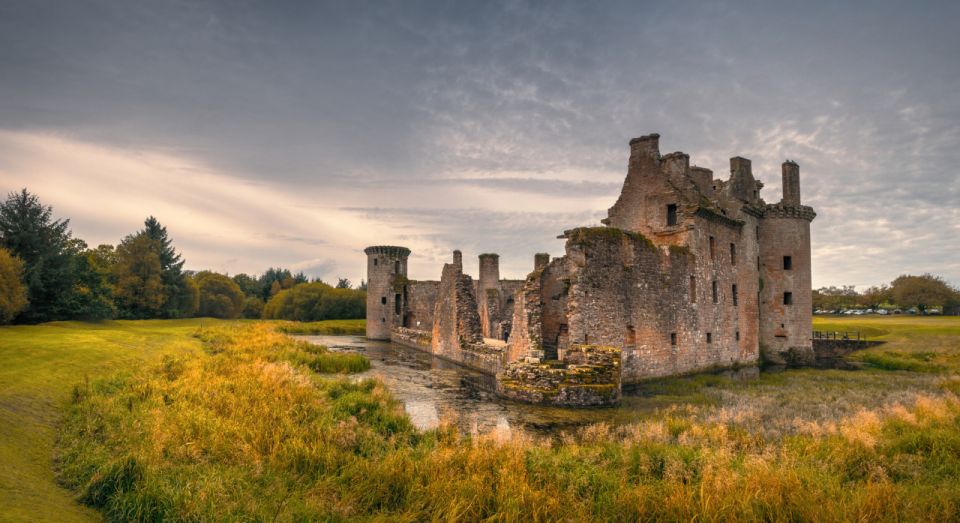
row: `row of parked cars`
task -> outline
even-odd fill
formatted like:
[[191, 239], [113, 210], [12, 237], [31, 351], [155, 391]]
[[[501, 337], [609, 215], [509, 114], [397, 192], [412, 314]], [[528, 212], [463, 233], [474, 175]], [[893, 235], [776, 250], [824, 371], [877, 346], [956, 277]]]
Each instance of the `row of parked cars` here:
[[[914, 308], [904, 310], [898, 309], [854, 309], [832, 310], [816, 309], [813, 314], [821, 315], [825, 314], [848, 315], [862, 315], [875, 314], [880, 315], [903, 314], [919, 314], [918, 309]], [[939, 315], [943, 313], [938, 309], [927, 309], [923, 314], [930, 315]]]

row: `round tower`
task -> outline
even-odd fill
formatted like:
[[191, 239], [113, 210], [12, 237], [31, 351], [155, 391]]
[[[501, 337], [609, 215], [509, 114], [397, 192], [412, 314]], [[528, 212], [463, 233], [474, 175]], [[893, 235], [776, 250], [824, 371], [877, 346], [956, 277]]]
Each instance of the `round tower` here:
[[403, 314], [406, 308], [405, 297], [407, 274], [407, 259], [411, 252], [408, 248], [397, 246], [372, 246], [363, 250], [368, 257], [367, 276], [367, 294], [366, 335], [368, 339], [379, 340], [389, 340], [392, 328], [402, 325]]
[[811, 207], [802, 205], [800, 198], [799, 168], [796, 163], [788, 161], [782, 165], [783, 183], [783, 198], [779, 203], [766, 205], [759, 229], [761, 290], [760, 317], [760, 345], [765, 360], [775, 364], [807, 364], [813, 361], [812, 338], [812, 289], [810, 225], [816, 214]]

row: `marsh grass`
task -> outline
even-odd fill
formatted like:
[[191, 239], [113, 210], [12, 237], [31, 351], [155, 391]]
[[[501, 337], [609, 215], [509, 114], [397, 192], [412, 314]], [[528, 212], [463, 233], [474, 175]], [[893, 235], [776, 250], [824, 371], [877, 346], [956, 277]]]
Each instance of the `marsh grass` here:
[[329, 320], [314, 322], [280, 322], [277, 327], [279, 331], [287, 334], [308, 335], [365, 335], [365, 320], [361, 319], [355, 320]]
[[[133, 373], [77, 385], [60, 435], [56, 462], [58, 477], [86, 503], [100, 509], [109, 520], [375, 521], [527, 521], [748, 520], [752, 521], [957, 520], [960, 510], [960, 401], [953, 392], [960, 380], [942, 376], [930, 392], [828, 418], [802, 417], [794, 427], [769, 433], [755, 428], [766, 423], [761, 413], [778, 409], [784, 398], [766, 394], [778, 383], [807, 375], [787, 373], [745, 386], [740, 394], [724, 379], [692, 380], [705, 396], [722, 399], [664, 409], [656, 417], [617, 427], [599, 423], [554, 440], [516, 434], [508, 438], [462, 435], [451, 423], [427, 432], [418, 431], [379, 381], [321, 378], [288, 354], [305, 352], [267, 327], [245, 326], [213, 329], [202, 335], [204, 351], [167, 359]], [[768, 403], [724, 405], [726, 393]], [[824, 399], [809, 395], [808, 403], [825, 403], [841, 389], [826, 387]], [[828, 372], [820, 385], [845, 376]], [[864, 375], [891, 375], [881, 370]]]

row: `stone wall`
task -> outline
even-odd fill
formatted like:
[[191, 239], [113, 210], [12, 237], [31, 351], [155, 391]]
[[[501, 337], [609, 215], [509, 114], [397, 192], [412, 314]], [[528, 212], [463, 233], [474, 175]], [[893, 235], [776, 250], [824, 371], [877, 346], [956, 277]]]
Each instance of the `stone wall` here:
[[410, 281], [407, 287], [407, 308], [403, 323], [403, 327], [429, 331], [432, 330], [433, 322], [438, 290], [440, 285], [440, 281]]
[[391, 332], [390, 340], [401, 345], [422, 350], [427, 352], [431, 352], [432, 342], [432, 335], [430, 331], [426, 331], [408, 328], [396, 327]]
[[564, 362], [535, 362], [517, 361], [508, 364], [497, 380], [497, 393], [503, 397], [521, 402], [573, 407], [608, 406], [617, 404], [621, 396], [620, 373], [620, 350], [608, 347], [576, 345], [568, 348], [569, 360]]

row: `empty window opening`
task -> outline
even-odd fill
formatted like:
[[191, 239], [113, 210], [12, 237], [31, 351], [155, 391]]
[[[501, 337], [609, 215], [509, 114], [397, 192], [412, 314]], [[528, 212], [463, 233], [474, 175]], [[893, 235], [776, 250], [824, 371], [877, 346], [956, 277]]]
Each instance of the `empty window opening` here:
[[783, 269], [786, 270], [792, 270], [792, 257], [790, 256], [784, 256], [783, 259]]
[[677, 225], [677, 204], [668, 204], [667, 207], [667, 226], [673, 226]]
[[378, 264], [378, 259], [376, 258], [375, 257], [373, 261], [375, 266], [379, 265]]
[[740, 340], [740, 333], [741, 332], [737, 331], [735, 333], [735, 340], [738, 341]]
[[755, 200], [758, 196], [758, 191], [754, 190], [753, 193], [753, 197]]
[[732, 301], [734, 306], [738, 306], [738, 300], [737, 285], [733, 283], [732, 288]]
[[625, 340], [625, 345], [636, 345], [636, 333], [634, 328], [631, 324], [626, 327]]
[[709, 236], [709, 251], [711, 259], [715, 259], [715, 240], [713, 236]]
[[712, 344], [712, 334], [711, 332], [707, 332], [706, 335], [706, 343], [710, 344], [711, 342]]
[[385, 296], [381, 298], [381, 304], [385, 304], [387, 303], [387, 299]]
[[732, 242], [730, 245], [730, 254], [731, 264], [736, 266], [737, 260], [736, 245]]
[[670, 336], [670, 341], [672, 346], [676, 346], [677, 344], [677, 334], [675, 333], [671, 333]]
[[696, 303], [697, 298], [696, 293], [696, 280], [694, 276], [690, 276], [690, 299], [692, 303]]
[[712, 300], [714, 303], [718, 303], [718, 290], [717, 281], [713, 279], [712, 284]]
[[401, 270], [401, 265], [400, 261], [395, 261], [394, 268], [394, 273], [396, 274], [400, 274]]
[[756, 259], [757, 270], [759, 271], [761, 266], [760, 262], [760, 258], [759, 255]]
[[400, 314], [401, 312], [401, 306], [402, 302], [400, 294], [396, 294], [395, 297], [395, 314]]
[[783, 304], [786, 305], [792, 305], [792, 292], [784, 292], [783, 297]]

